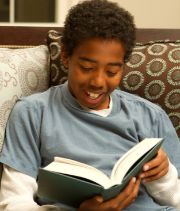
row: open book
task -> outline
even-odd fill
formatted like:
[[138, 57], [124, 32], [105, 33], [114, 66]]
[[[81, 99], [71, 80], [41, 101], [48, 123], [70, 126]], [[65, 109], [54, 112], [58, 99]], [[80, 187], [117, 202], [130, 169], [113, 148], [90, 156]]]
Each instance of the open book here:
[[126, 186], [132, 177], [136, 177], [142, 170], [143, 165], [156, 156], [157, 152], [162, 144], [165, 138], [146, 138], [138, 144], [132, 148], [119, 159], [115, 165], [112, 170], [111, 177], [109, 178], [102, 172], [95, 168], [85, 164], [72, 160], [64, 158], [56, 157], [55, 156], [54, 161], [44, 168], [39, 168], [38, 185], [38, 196], [55, 201], [66, 204], [70, 206], [78, 207], [84, 200], [91, 198], [96, 195], [101, 195], [105, 201], [117, 196]]

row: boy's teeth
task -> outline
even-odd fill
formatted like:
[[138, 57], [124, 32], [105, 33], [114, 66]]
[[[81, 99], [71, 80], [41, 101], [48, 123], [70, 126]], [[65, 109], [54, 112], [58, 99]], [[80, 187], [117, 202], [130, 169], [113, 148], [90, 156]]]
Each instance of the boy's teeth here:
[[95, 98], [99, 97], [100, 94], [96, 94], [88, 92], [86, 93], [88, 93], [90, 98], [93, 99], [97, 99]]

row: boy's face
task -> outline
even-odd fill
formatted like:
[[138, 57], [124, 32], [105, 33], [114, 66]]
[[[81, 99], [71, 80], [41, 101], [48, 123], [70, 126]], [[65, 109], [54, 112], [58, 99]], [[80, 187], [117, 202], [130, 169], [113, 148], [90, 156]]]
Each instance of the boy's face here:
[[68, 88], [71, 94], [84, 106], [97, 110], [106, 109], [109, 105], [109, 96], [119, 84], [121, 78], [124, 61], [124, 49], [122, 44], [114, 40], [110, 41], [105, 40], [101, 39], [87, 39], [80, 45], [75, 49], [71, 57], [66, 58], [62, 49], [62, 56], [64, 61], [64, 65], [69, 69], [68, 76]]

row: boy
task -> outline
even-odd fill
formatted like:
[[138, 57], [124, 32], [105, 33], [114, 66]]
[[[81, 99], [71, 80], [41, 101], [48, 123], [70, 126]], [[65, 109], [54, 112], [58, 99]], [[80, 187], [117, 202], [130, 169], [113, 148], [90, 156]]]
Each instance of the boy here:
[[[146, 183], [140, 185], [140, 178], [144, 181], [150, 181], [152, 185], [156, 181], [162, 181], [169, 176], [169, 168], [177, 181], [176, 168], [180, 171], [179, 145], [177, 136], [170, 121], [160, 108], [147, 101], [123, 92], [115, 90], [120, 81], [124, 63], [128, 61], [134, 45], [136, 29], [131, 15], [116, 4], [103, 0], [93, 0], [80, 3], [71, 9], [66, 19], [63, 33], [61, 53], [65, 67], [68, 68], [68, 82], [61, 86], [53, 87], [46, 92], [33, 95], [19, 100], [12, 111], [7, 127], [6, 138], [0, 160], [4, 165], [4, 169], [1, 183], [0, 204], [0, 210], [24, 210], [60, 210], [77, 210], [77, 209], [36, 197], [37, 186], [36, 181], [38, 174], [38, 168], [48, 165], [57, 156], [73, 159], [94, 166], [109, 176], [116, 161], [126, 152], [140, 141], [147, 137], [167, 137], [162, 149], [159, 150], [157, 157], [144, 166], [145, 172], [141, 173], [138, 178], [132, 178], [126, 189], [115, 198], [104, 203], [101, 197], [97, 196], [82, 203], [78, 210], [82, 211], [128, 210], [155, 210], [176, 210], [172, 207], [161, 206], [153, 201], [152, 197], [148, 193], [145, 187]], [[149, 186], [148, 190], [154, 198], [153, 192]], [[38, 204], [45, 205], [39, 208]], [[159, 200], [157, 195], [154, 200]]]

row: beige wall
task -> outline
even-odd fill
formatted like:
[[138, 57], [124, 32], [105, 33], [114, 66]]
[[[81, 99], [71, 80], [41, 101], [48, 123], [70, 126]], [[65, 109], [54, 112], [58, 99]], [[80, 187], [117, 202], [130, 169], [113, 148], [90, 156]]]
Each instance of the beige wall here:
[[117, 2], [123, 7], [133, 14], [135, 18], [136, 26], [139, 28], [173, 28], [180, 29], [180, 0], [112, 0], [110, 1]]
[[[180, 29], [180, 0], [109, 0], [113, 2], [118, 2], [119, 4], [130, 12], [131, 12], [135, 19], [135, 21], [137, 28], [171, 28]], [[61, 2], [60, 6], [61, 10], [60, 15], [61, 13], [61, 21], [59, 22], [63, 23], [68, 10], [69, 9], [80, 1], [85, 1], [83, 0], [58, 0]]]
[[[139, 28], [171, 28], [180, 29], [180, 0], [111, 0], [109, 1], [117, 2], [123, 7], [125, 8], [134, 15], [135, 19], [136, 26]], [[59, 26], [63, 27], [65, 18], [69, 9], [80, 1], [85, 1], [83, 0], [56, 0], [56, 23], [52, 24], [55, 26]], [[15, 24], [13, 20], [11, 20], [11, 23], [0, 23], [0, 27], [2, 25], [21, 25], [38, 26], [42, 26], [42, 23], [37, 24], [31, 23], [16, 23]], [[13, 12], [13, 10], [11, 10], [11, 19], [14, 17]], [[45, 0], [37, 0], [37, 6], [39, 2], [43, 2]], [[22, 2], [26, 1], [31, 2], [31, 0], [18, 0]], [[19, 16], [24, 13], [18, 13], [18, 17]], [[44, 26], [53, 26], [51, 25], [45, 24]], [[37, 9], [37, 14], [39, 14], [38, 11]], [[31, 12], [30, 15], [32, 15]]]
[[[134, 14], [135, 21], [137, 28], [171, 28], [180, 29], [180, 0], [109, 0], [113, 2], [118, 2], [121, 6], [128, 10], [133, 16]], [[74, 1], [74, 3], [79, 0], [67, 0], [70, 1], [68, 2]]]

